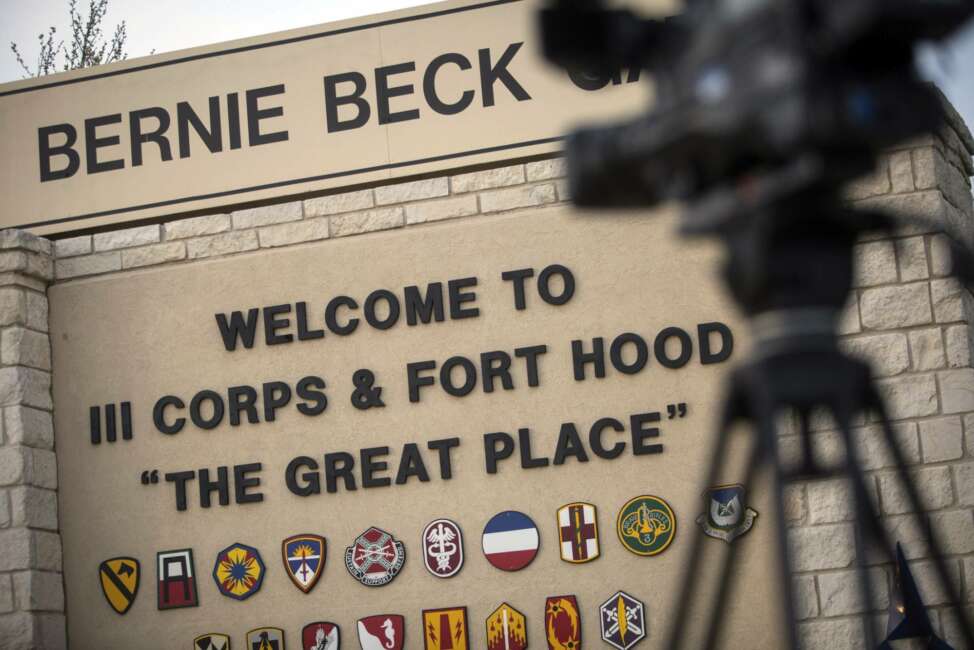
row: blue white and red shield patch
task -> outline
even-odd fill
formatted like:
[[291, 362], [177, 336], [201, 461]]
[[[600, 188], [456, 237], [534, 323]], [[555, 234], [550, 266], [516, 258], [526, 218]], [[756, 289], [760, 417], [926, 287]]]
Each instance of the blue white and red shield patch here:
[[303, 592], [307, 594], [313, 589], [321, 575], [325, 564], [326, 542], [323, 537], [312, 534], [300, 534], [285, 539], [282, 544], [282, 552], [285, 569], [292, 582]]
[[619, 591], [602, 604], [600, 610], [601, 635], [603, 640], [619, 650], [627, 650], [646, 637], [645, 611], [642, 603], [624, 592]]
[[750, 531], [754, 524], [754, 519], [759, 515], [756, 511], [746, 506], [744, 485], [725, 485], [712, 488], [705, 493], [708, 498], [708, 512], [697, 517], [697, 523], [701, 525], [705, 534], [714, 538], [730, 543], [739, 537]]

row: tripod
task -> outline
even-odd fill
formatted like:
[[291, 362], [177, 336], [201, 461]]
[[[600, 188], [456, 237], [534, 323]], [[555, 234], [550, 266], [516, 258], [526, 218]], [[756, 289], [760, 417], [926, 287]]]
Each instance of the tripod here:
[[[874, 414], [882, 422], [883, 442], [894, 462], [895, 472], [917, 517], [922, 517], [921, 504], [867, 366], [844, 355], [838, 347], [835, 324], [852, 286], [853, 248], [862, 232], [893, 229], [889, 217], [843, 208], [841, 188], [872, 169], [885, 148], [938, 128], [944, 116], [940, 93], [921, 80], [914, 64], [916, 42], [943, 40], [974, 16], [974, 0], [843, 0], [687, 1], [683, 13], [664, 20], [642, 19], [630, 12], [606, 7], [602, 0], [551, 0], [541, 14], [545, 56], [560, 66], [609, 74], [621, 68], [645, 67], [656, 79], [659, 98], [647, 113], [629, 122], [578, 129], [566, 141], [569, 184], [574, 203], [586, 207], [651, 207], [676, 198], [690, 206], [681, 221], [683, 233], [720, 237], [729, 255], [723, 278], [754, 328], [756, 355], [733, 373], [705, 489], [716, 485], [734, 424], [739, 419], [751, 423], [753, 447], [744, 472], [745, 493], [760, 468], [772, 470], [778, 557], [791, 649], [798, 645], [783, 498], [784, 485], [795, 480], [844, 475], [852, 484], [857, 515], [854, 537], [861, 600], [868, 613], [871, 588], [864, 555], [867, 538], [892, 562], [892, 546], [866, 493], [851, 424], [858, 414]], [[689, 613], [702, 572], [703, 531], [697, 530], [666, 648], [686, 648]], [[834, 417], [847, 449], [842, 467], [819, 467], [814, 460], [809, 418], [819, 408]], [[785, 471], [779, 460], [775, 417], [787, 409], [798, 414], [803, 459], [796, 471]], [[728, 601], [736, 543], [732, 543], [717, 574], [716, 597], [708, 605], [704, 648], [716, 645], [718, 615]], [[955, 607], [960, 603], [932, 530], [925, 537], [942, 587]], [[974, 257], [955, 247], [955, 269], [963, 281], [974, 281]], [[974, 649], [974, 633], [967, 613], [961, 610], [963, 639]], [[864, 630], [868, 646], [875, 647], [871, 625]]]
[[[700, 215], [687, 221], [708, 226], [694, 229], [696, 233], [715, 232], [726, 242], [729, 255], [723, 278], [750, 319], [755, 341], [753, 357], [731, 373], [717, 438], [704, 488], [718, 484], [732, 436], [731, 426], [742, 420], [752, 425], [753, 438], [742, 481], [747, 492], [760, 469], [770, 469], [773, 479], [773, 515], [777, 523], [776, 550], [790, 649], [799, 648], [784, 501], [785, 486], [792, 481], [842, 476], [850, 480], [855, 504], [854, 541], [862, 614], [868, 614], [873, 586], [866, 565], [867, 541], [872, 541], [887, 562], [894, 562], [895, 542], [890, 540], [868, 496], [851, 426], [857, 414], [875, 415], [881, 423], [884, 442], [916, 518], [924, 516], [916, 486], [905, 468], [904, 456], [895, 437], [883, 401], [873, 385], [868, 365], [845, 355], [839, 348], [835, 323], [852, 285], [853, 246], [861, 232], [893, 226], [886, 216], [844, 209], [837, 191], [819, 188], [778, 203], [746, 221], [728, 220], [719, 225]], [[714, 648], [718, 640], [719, 618], [731, 594], [734, 559], [739, 543], [732, 543], [717, 572], [717, 590], [705, 610], [704, 643], [688, 646], [688, 620], [700, 581], [705, 536], [699, 527], [695, 532], [684, 581], [665, 648]], [[815, 460], [810, 429], [811, 413], [824, 408], [834, 419], [845, 447], [845, 462], [838, 467], [821, 467]], [[926, 540], [941, 587], [962, 617], [961, 633], [968, 647], [974, 648], [972, 627], [948, 573], [935, 533], [928, 529]], [[776, 418], [787, 410], [798, 415], [801, 463], [787, 472], [779, 457]], [[877, 648], [872, 626], [867, 619], [864, 631], [867, 649]]]

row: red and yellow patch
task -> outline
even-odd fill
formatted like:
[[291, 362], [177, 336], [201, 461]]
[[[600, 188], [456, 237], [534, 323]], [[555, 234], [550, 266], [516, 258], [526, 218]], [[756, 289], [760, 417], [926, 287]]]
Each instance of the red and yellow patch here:
[[423, 610], [424, 642], [425, 650], [468, 650], [469, 645], [466, 607], [457, 607], [429, 610]]

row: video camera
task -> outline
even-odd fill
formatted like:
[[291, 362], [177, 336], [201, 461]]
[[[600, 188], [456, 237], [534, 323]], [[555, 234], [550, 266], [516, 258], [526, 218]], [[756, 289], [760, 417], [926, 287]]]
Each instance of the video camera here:
[[[799, 647], [787, 536], [784, 526], [784, 485], [791, 480], [842, 476], [853, 482], [859, 528], [891, 556], [892, 544], [871, 505], [852, 441], [852, 416], [867, 413], [881, 421], [884, 441], [915, 513], [923, 508], [867, 365], [846, 355], [838, 346], [837, 321], [852, 288], [855, 243], [868, 230], [892, 230], [892, 217], [874, 211], [849, 207], [842, 192], [848, 182], [873, 170], [881, 151], [915, 135], [940, 129], [944, 106], [938, 90], [918, 77], [913, 50], [919, 41], [944, 39], [974, 15], [974, 0], [687, 0], [683, 13], [664, 20], [643, 19], [626, 10], [608, 9], [598, 0], [551, 0], [540, 15], [545, 56], [574, 73], [613, 76], [625, 68], [647, 68], [657, 82], [656, 104], [644, 115], [628, 123], [578, 130], [566, 139], [567, 178], [574, 203], [588, 207], [648, 207], [673, 199], [686, 203], [680, 227], [685, 234], [717, 236], [726, 247], [723, 276], [733, 297], [749, 319], [753, 339], [752, 358], [733, 371], [705, 487], [724, 476], [725, 450], [737, 419], [752, 421], [756, 443], [744, 483], [749, 486], [759, 463], [774, 466], [779, 579], [789, 626], [787, 648]], [[696, 644], [689, 613], [701, 578], [701, 534], [697, 533], [665, 648], [714, 647], [729, 592], [734, 546], [724, 558], [713, 606], [707, 609], [704, 645]], [[814, 457], [809, 421], [816, 408], [833, 415], [847, 448], [846, 462], [837, 472], [821, 467]], [[785, 409], [796, 415], [803, 457], [799, 470], [787, 476], [778, 463], [776, 421]], [[940, 583], [952, 603], [961, 602], [932, 532], [926, 540]], [[974, 254], [957, 244], [952, 250], [956, 275], [964, 282], [974, 282]], [[867, 604], [873, 591], [868, 570], [858, 563], [859, 597]], [[974, 626], [962, 613], [961, 637], [974, 648]], [[866, 647], [875, 647], [870, 624], [865, 625]], [[921, 605], [918, 620], [930, 626]], [[857, 536], [857, 558], [864, 553]]]
[[644, 207], [676, 199], [688, 202], [687, 231], [710, 231], [779, 199], [822, 187], [837, 187], [871, 170], [879, 151], [909, 137], [938, 128], [943, 106], [937, 90], [919, 78], [914, 65], [914, 45], [920, 41], [945, 39], [974, 13], [973, 0], [687, 0], [683, 13], [663, 20], [644, 19], [627, 10], [605, 8], [600, 0], [553, 0], [540, 12], [544, 54], [564, 68], [607, 74], [636, 66], [648, 69], [658, 83], [656, 105], [645, 115], [625, 124], [578, 130], [567, 138], [566, 154], [571, 195], [578, 205], [592, 207]]
[[[858, 524], [892, 559], [891, 542], [870, 502], [852, 440], [853, 415], [867, 413], [881, 421], [884, 440], [914, 511], [921, 512], [920, 500], [867, 365], [846, 355], [838, 346], [837, 323], [852, 286], [855, 244], [865, 231], [893, 229], [891, 216], [847, 206], [843, 191], [848, 182], [873, 170], [881, 151], [910, 137], [939, 129], [943, 119], [943, 101], [935, 87], [919, 79], [913, 49], [919, 41], [944, 39], [974, 15], [974, 0], [687, 0], [683, 13], [663, 20], [642, 19], [630, 11], [606, 8], [600, 0], [550, 0], [541, 13], [542, 43], [547, 58], [574, 73], [614, 76], [626, 68], [647, 68], [656, 80], [656, 104], [644, 115], [627, 123], [579, 130], [567, 137], [566, 156], [570, 191], [575, 204], [588, 207], [649, 207], [674, 198], [686, 204], [680, 227], [685, 234], [717, 236], [726, 247], [723, 276], [737, 304], [749, 318], [753, 339], [752, 358], [733, 371], [705, 487], [724, 476], [725, 450], [737, 419], [752, 421], [756, 441], [744, 482], [748, 486], [758, 464], [774, 466], [779, 578], [788, 622], [788, 648], [799, 647], [792, 580], [788, 570], [788, 541], [783, 522], [785, 484], [792, 479], [842, 476], [853, 481]], [[723, 558], [712, 608], [707, 609], [704, 645], [696, 644], [689, 613], [701, 578], [702, 535], [697, 533], [665, 648], [716, 647], [721, 616], [728, 601], [734, 546]], [[822, 468], [814, 458], [808, 418], [818, 408], [834, 417], [847, 448], [846, 463], [836, 472]], [[776, 421], [785, 409], [796, 414], [803, 458], [798, 472], [785, 476], [777, 452]], [[942, 587], [954, 604], [960, 601], [932, 531], [926, 540]], [[952, 250], [956, 275], [964, 282], [974, 282], [974, 254], [957, 244]], [[867, 604], [873, 591], [865, 563], [857, 564], [860, 597]], [[890, 637], [933, 635], [922, 607], [907, 616], [925, 623], [921, 634], [895, 632]], [[974, 625], [962, 613], [961, 637], [974, 648]], [[875, 647], [869, 623], [865, 627], [865, 647]], [[857, 558], [864, 552], [857, 536]]]

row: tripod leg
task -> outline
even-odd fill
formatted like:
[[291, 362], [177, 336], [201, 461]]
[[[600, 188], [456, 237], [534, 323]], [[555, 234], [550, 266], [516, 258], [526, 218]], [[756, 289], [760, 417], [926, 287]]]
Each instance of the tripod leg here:
[[[763, 461], [773, 470], [773, 484], [772, 488], [776, 526], [777, 558], [779, 563], [780, 591], [783, 597], [784, 617], [786, 622], [787, 644], [783, 647], [793, 650], [798, 650], [797, 626], [794, 603], [794, 591], [790, 573], [791, 561], [787, 526], [784, 504], [784, 493], [786, 482], [778, 455], [778, 442], [776, 426], [776, 404], [768, 382], [759, 377], [754, 381], [744, 384], [744, 391], [751, 390], [748, 411], [754, 423], [756, 436], [746, 470], [745, 487], [749, 488], [756, 472]], [[712, 649], [716, 643], [717, 625], [717, 614], [724, 609], [731, 585], [731, 572], [737, 545], [732, 544], [728, 554], [724, 559], [716, 597], [711, 611], [705, 648]], [[708, 487], [716, 482], [717, 476], [712, 474]], [[703, 537], [702, 530], [697, 530], [698, 540]], [[694, 552], [699, 553], [699, 547], [695, 545]]]
[[808, 408], [802, 408], [797, 411], [799, 426], [799, 431], [802, 447], [802, 460], [798, 472], [811, 475], [816, 473], [816, 463], [811, 439], [810, 426], [810, 412]]
[[[908, 474], [902, 452], [897, 441], [884, 404], [878, 393], [871, 387], [869, 396], [871, 405], [880, 417], [887, 445], [893, 457], [897, 477], [907, 494], [910, 505], [923, 528], [922, 524], [923, 510], [916, 486]], [[962, 634], [967, 647], [974, 648], [974, 627], [948, 571], [936, 536], [931, 527], [926, 529], [926, 541], [934, 562], [936, 570], [947, 595], [951, 605], [957, 610]]]
[[[695, 527], [689, 558], [675, 611], [675, 617], [671, 625], [666, 644], [662, 647], [677, 650], [683, 646], [683, 640], [687, 630], [687, 622], [698, 578], [705, 535], [700, 527]], [[740, 386], [737, 380], [737, 374], [733, 372], [723, 407], [715, 448], [712, 453], [710, 466], [707, 472], [703, 491], [717, 482], [722, 465], [728, 446], [732, 426], [741, 414], [739, 408]]]
[[[709, 650], [715, 647], [720, 620], [719, 614], [724, 608], [731, 594], [731, 589], [733, 585], [732, 572], [734, 565], [734, 560], [737, 553], [738, 544], [732, 542], [721, 562], [720, 573], [717, 590], [711, 606], [707, 613], [707, 631], [706, 642], [702, 647]], [[757, 440], [753, 446], [744, 475], [743, 483], [745, 490], [745, 494], [751, 493], [751, 489], [758, 467], [767, 460], [766, 449], [762, 441]]]

